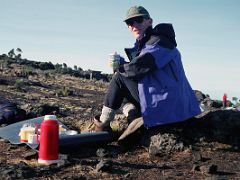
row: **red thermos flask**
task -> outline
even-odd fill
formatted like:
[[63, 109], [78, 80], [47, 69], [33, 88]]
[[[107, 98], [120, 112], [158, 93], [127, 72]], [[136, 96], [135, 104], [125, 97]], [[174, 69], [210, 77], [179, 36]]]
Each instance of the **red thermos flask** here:
[[59, 147], [59, 125], [55, 115], [45, 115], [43, 121], [41, 125], [40, 138], [40, 145], [39, 152], [38, 163], [49, 165], [50, 164], [57, 163], [59, 159], [58, 155]]

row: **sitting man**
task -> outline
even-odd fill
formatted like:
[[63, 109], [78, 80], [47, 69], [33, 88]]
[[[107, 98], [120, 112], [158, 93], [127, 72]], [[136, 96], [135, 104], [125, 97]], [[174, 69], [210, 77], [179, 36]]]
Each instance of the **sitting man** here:
[[96, 116], [94, 120], [95, 126], [94, 131], [100, 131], [107, 130], [111, 121], [114, 119], [115, 111], [121, 107], [123, 101], [128, 102], [124, 105], [123, 110], [126, 115], [134, 114], [134, 119], [132, 123], [138, 128], [143, 125], [148, 128], [165, 124], [180, 122], [188, 119], [197, 115], [201, 112], [195, 95], [186, 77], [181, 60], [181, 56], [180, 53], [176, 47], [175, 34], [174, 30], [171, 24], [158, 24], [156, 27], [152, 28], [152, 23], [153, 21], [148, 12], [143, 6], [134, 6], [129, 9], [124, 20], [130, 32], [132, 32], [136, 40], [133, 48], [125, 49], [125, 51], [130, 61], [130, 62], [121, 61], [121, 63], [111, 62], [115, 69], [115, 73], [111, 81], [105, 96], [104, 105], [100, 116]]

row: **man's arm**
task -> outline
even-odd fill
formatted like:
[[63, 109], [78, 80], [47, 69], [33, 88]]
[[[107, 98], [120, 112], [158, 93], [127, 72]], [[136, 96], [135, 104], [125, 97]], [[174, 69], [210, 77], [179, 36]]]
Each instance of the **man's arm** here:
[[150, 72], [152, 72], [156, 70], [157, 69], [157, 65], [156, 65], [154, 57], [150, 54], [152, 53], [146, 53], [132, 59], [132, 60], [130, 63], [122, 65], [119, 69], [119, 72], [124, 76], [128, 78], [131, 78], [137, 80], [141, 79], [142, 77]]

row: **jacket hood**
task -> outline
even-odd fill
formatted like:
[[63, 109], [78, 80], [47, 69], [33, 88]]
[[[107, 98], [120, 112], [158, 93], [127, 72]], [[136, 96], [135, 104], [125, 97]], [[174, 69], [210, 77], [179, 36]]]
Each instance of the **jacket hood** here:
[[157, 25], [156, 25], [153, 30], [153, 34], [156, 35], [164, 36], [176, 47], [177, 47], [177, 43], [175, 39], [175, 32], [173, 28], [172, 24], [168, 23], [161, 23]]

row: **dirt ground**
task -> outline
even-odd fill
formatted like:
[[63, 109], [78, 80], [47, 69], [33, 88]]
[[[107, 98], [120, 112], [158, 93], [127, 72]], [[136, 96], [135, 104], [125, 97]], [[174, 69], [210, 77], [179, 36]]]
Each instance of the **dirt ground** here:
[[[46, 166], [37, 164], [38, 153], [25, 145], [13, 145], [4, 139], [0, 139], [0, 178], [3, 179], [146, 179], [240, 179], [240, 152], [239, 147], [220, 142], [213, 141], [209, 142], [204, 141], [189, 145], [181, 151], [159, 156], [150, 156], [148, 148], [141, 146], [135, 146], [129, 149], [121, 146], [116, 142], [108, 143], [107, 145], [95, 147], [77, 147], [68, 152], [61, 152], [60, 157], [61, 161], [57, 164]], [[15, 78], [11, 73], [7, 73], [1, 72], [0, 77], [6, 80], [4, 84], [0, 84], [0, 97], [10, 100], [18, 104], [22, 108], [26, 110], [29, 115], [34, 116], [30, 113], [35, 111], [35, 115], [40, 115], [39, 107], [44, 104], [59, 107], [59, 111], [55, 112], [61, 121], [71, 128], [81, 132], [89, 123], [94, 115], [100, 112], [105, 90], [108, 84], [100, 81], [88, 80], [71, 77], [66, 75], [42, 76], [30, 76], [25, 79], [26, 85], [20, 90], [16, 90], [13, 82]], [[67, 96], [61, 96], [56, 91], [64, 87], [71, 89], [71, 94]]]
[[[201, 153], [202, 159], [195, 162], [193, 151], [188, 150], [164, 157], [156, 157], [153, 159], [148, 158], [148, 153], [145, 149], [139, 148], [123, 152], [116, 149], [118, 147], [110, 147], [111, 150], [115, 148], [115, 153], [104, 159], [109, 167], [106, 167], [102, 170], [98, 171], [96, 168], [101, 160], [93, 153], [79, 152], [79, 154], [77, 149], [76, 152], [72, 154], [67, 154], [67, 160], [63, 163], [59, 165], [43, 166], [39, 166], [37, 163], [37, 156], [35, 155], [28, 160], [24, 156], [25, 154], [33, 151], [25, 146], [14, 146], [1, 141], [1, 162], [0, 160], [1, 168], [1, 179], [203, 179], [207, 178], [212, 179], [237, 179], [240, 177], [239, 170], [239, 153], [223, 150], [213, 150], [210, 148], [200, 148], [197, 153]], [[217, 165], [217, 171], [213, 173], [209, 173], [209, 166], [213, 167]]]

